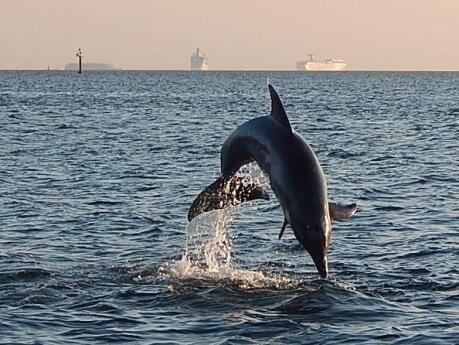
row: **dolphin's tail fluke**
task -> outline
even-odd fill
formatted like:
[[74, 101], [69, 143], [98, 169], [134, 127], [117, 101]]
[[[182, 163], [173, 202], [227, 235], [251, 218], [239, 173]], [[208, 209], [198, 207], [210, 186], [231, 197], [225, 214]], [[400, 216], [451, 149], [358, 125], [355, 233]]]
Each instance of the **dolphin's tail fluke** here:
[[188, 213], [188, 221], [190, 221], [201, 214], [212, 210], [221, 209], [231, 205], [235, 206], [245, 201], [260, 199], [269, 200], [269, 195], [259, 186], [241, 177], [233, 175], [228, 177], [221, 177], [203, 190], [196, 198], [193, 202]]

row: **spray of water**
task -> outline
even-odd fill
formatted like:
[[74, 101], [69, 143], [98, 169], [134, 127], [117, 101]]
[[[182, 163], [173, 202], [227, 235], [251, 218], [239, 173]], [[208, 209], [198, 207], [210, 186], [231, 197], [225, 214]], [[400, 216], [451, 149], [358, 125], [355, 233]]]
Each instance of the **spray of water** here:
[[[229, 207], [222, 210], [211, 211], [197, 218], [187, 225], [187, 234], [185, 252], [180, 260], [166, 263], [159, 268], [160, 277], [177, 282], [191, 281], [205, 284], [234, 286], [242, 289], [259, 288], [290, 288], [298, 285], [299, 281], [280, 274], [269, 274], [261, 270], [252, 270], [236, 267], [233, 263], [231, 224], [240, 207]], [[265, 186], [268, 184], [268, 180], [256, 166], [248, 165], [240, 173], [244, 178]]]

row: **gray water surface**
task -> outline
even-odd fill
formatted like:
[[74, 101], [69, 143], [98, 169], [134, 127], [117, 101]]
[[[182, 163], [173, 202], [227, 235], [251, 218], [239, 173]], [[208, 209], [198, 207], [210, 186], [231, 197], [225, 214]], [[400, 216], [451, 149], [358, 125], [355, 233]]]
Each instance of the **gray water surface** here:
[[[248, 344], [302, 343], [307, 344], [459, 344], [459, 244], [459, 73], [414, 73], [182, 72], [87, 72], [80, 76], [70, 72], [14, 72], [0, 72], [0, 343], [49, 344], [169, 343]], [[277, 238], [283, 219], [277, 200], [253, 202], [222, 214], [209, 214], [187, 227], [186, 214], [195, 196], [218, 176], [220, 146], [228, 135], [242, 122], [269, 113], [268, 77], [283, 99], [292, 126], [312, 145], [328, 178], [330, 200], [337, 202], [358, 202], [359, 209], [352, 219], [335, 224], [329, 254], [331, 278], [327, 281], [319, 280], [309, 255], [301, 249], [288, 227], [281, 242]], [[212, 238], [216, 219], [224, 219], [222, 242], [227, 251], [215, 257], [222, 262], [215, 271], [201, 261], [186, 267], [182, 257], [193, 258]], [[190, 242], [190, 233], [198, 227], [200, 235]]]

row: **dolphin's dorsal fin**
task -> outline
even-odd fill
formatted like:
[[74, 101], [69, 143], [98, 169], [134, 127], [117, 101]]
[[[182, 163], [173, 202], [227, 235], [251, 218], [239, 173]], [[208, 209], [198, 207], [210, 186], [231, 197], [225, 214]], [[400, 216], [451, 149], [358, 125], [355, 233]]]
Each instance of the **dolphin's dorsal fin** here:
[[283, 105], [281, 100], [279, 96], [273, 87], [269, 84], [268, 86], [270, 94], [271, 100], [271, 115], [277, 123], [278, 123], [283, 127], [290, 132], [292, 132], [292, 129]]

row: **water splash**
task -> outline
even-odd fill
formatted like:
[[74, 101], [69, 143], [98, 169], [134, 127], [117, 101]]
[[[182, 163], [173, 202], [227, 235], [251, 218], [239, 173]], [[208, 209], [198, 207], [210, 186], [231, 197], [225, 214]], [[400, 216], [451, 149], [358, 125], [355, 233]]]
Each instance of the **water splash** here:
[[[209, 212], [197, 218], [187, 225], [187, 235], [185, 252], [180, 260], [166, 263], [159, 268], [160, 276], [176, 283], [192, 281], [199, 284], [232, 286], [244, 289], [257, 288], [289, 288], [296, 287], [301, 281], [279, 274], [268, 273], [261, 270], [252, 270], [236, 267], [233, 263], [231, 224], [234, 218], [239, 212], [240, 208], [237, 206]], [[244, 167], [239, 174], [246, 181], [263, 186], [268, 186], [268, 179], [254, 163]]]
[[184, 257], [189, 261], [193, 261], [198, 267], [205, 267], [206, 271], [210, 273], [217, 273], [225, 270], [231, 267], [231, 250], [232, 246], [231, 239], [228, 232], [234, 213], [234, 208], [228, 208], [224, 210], [214, 211], [205, 216], [200, 218], [199, 221], [189, 223], [187, 227], [187, 232], [186, 249]]

